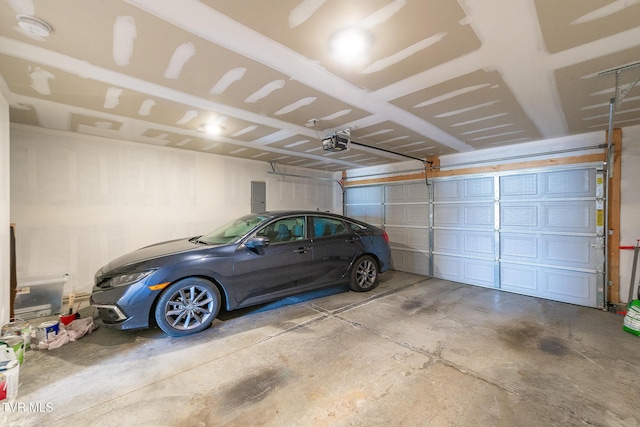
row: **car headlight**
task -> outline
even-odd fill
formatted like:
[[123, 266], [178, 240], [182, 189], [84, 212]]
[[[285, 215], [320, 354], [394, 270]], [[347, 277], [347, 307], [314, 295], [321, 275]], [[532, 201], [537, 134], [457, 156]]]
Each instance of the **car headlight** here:
[[150, 271], [146, 271], [126, 274], [115, 276], [110, 279], [105, 283], [105, 287], [116, 287], [128, 285], [132, 284], [141, 280], [153, 273], [154, 269]]

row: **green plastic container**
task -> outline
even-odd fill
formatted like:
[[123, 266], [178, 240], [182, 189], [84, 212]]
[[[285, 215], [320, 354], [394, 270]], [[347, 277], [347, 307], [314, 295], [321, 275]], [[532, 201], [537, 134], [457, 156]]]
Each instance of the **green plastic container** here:
[[623, 327], [624, 330], [633, 334], [640, 336], [640, 300], [632, 300], [629, 304], [624, 320]]

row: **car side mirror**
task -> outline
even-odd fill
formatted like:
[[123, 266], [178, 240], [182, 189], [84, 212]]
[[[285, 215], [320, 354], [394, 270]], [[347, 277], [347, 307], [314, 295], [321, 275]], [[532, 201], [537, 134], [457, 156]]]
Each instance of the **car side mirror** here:
[[270, 242], [269, 237], [257, 236], [249, 239], [245, 242], [245, 247], [249, 249], [257, 249], [269, 246]]

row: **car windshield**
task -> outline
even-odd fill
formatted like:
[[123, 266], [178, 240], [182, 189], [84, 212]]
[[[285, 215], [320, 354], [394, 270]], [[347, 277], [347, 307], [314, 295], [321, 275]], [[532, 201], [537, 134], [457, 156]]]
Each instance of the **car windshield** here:
[[258, 225], [270, 219], [268, 216], [251, 214], [237, 219], [199, 238], [197, 242], [215, 245], [225, 244], [233, 242], [244, 236], [248, 232]]

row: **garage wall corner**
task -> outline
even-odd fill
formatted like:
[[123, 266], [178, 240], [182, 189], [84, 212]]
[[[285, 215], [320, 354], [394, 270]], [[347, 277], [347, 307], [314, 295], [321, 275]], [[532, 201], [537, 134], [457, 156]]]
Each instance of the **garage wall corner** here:
[[0, 324], [4, 324], [8, 322], [10, 317], [10, 248], [9, 244], [10, 240], [10, 130], [9, 107], [8, 103], [0, 92], [0, 225]]

